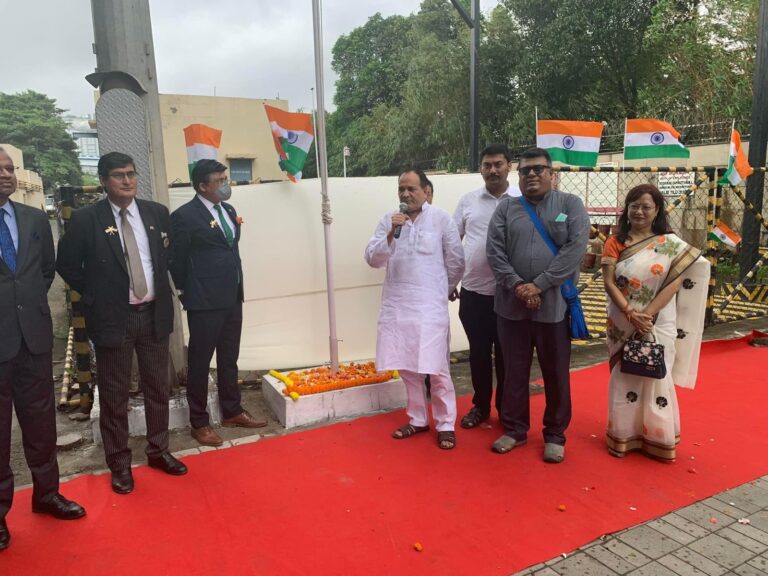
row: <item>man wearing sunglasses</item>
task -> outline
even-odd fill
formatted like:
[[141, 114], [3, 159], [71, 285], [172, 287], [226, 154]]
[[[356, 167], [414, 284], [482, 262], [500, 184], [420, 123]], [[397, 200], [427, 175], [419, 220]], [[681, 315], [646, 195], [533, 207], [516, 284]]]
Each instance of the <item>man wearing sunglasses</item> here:
[[93, 205], [74, 211], [66, 232], [59, 244], [57, 270], [70, 287], [80, 293], [88, 335], [95, 345], [100, 407], [100, 428], [113, 491], [119, 494], [128, 494], [135, 488], [131, 468], [132, 453], [128, 445], [128, 406], [133, 356], [136, 352], [146, 413], [147, 439], [146, 452], [149, 466], [172, 475], [186, 475], [187, 467], [168, 452], [169, 391], [169, 335], [172, 331], [174, 315], [168, 269], [171, 258], [171, 223], [168, 208], [156, 202], [137, 199], [138, 181], [134, 160], [125, 153], [112, 152], [100, 157], [97, 174], [108, 197]]
[[17, 187], [16, 168], [9, 154], [0, 147], [0, 335], [0, 457], [0, 551], [9, 546], [11, 537], [5, 518], [11, 507], [14, 495], [14, 479], [10, 464], [12, 408], [14, 406], [21, 431], [25, 457], [33, 479], [32, 512], [44, 513], [59, 519], [76, 519], [85, 515], [85, 509], [59, 494], [59, 472], [56, 447], [57, 440], [52, 362], [53, 335], [51, 314], [46, 295], [55, 277], [55, 259], [52, 232], [46, 215], [40, 210], [9, 200]]
[[[518, 168], [519, 183], [523, 198], [506, 197], [500, 202], [490, 221], [486, 248], [489, 264], [496, 278], [495, 310], [498, 316], [498, 329], [505, 362], [505, 380], [501, 414], [501, 420], [505, 433], [493, 443], [492, 449], [498, 453], [505, 453], [526, 443], [530, 424], [529, 393], [530, 368], [535, 348], [544, 380], [546, 404], [543, 421], [544, 462], [561, 463], [565, 455], [565, 432], [571, 418], [569, 369], [571, 348], [570, 333], [566, 316], [567, 306], [560, 292], [560, 285], [570, 278], [577, 284], [580, 263], [587, 246], [590, 223], [584, 205], [577, 196], [552, 189], [552, 161], [546, 150], [533, 148], [522, 153]], [[528, 209], [536, 214], [558, 250], [556, 256], [537, 230]]]

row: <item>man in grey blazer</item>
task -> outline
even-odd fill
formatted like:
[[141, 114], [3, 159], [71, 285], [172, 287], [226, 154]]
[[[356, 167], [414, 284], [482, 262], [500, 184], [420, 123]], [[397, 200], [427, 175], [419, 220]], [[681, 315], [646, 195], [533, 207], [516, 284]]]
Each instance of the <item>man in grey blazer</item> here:
[[55, 276], [54, 244], [49, 223], [43, 211], [10, 201], [10, 196], [16, 191], [17, 183], [13, 161], [7, 152], [0, 147], [0, 335], [0, 456], [0, 551], [8, 547], [10, 535], [5, 518], [11, 507], [14, 493], [14, 482], [10, 461], [12, 406], [14, 406], [21, 429], [25, 456], [33, 478], [32, 510], [62, 519], [76, 519], [85, 515], [85, 509], [59, 494], [59, 473], [56, 448], [56, 430], [52, 357], [53, 338], [51, 314], [46, 296]]

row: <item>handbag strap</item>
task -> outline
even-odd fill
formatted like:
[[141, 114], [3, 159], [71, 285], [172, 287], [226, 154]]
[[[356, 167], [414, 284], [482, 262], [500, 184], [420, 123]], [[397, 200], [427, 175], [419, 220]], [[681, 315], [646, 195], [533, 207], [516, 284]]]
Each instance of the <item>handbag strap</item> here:
[[530, 203], [522, 196], [520, 196], [520, 200], [527, 212], [535, 228], [554, 255], [558, 254], [559, 250], [552, 239]]

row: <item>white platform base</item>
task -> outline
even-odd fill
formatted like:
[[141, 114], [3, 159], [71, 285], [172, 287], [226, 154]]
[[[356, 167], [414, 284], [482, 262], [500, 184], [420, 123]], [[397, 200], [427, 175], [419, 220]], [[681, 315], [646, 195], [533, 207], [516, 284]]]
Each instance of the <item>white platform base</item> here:
[[[179, 395], [171, 398], [169, 402], [169, 430], [185, 428], [189, 427], [189, 410], [185, 390]], [[143, 400], [132, 400], [129, 403], [128, 417], [129, 431], [129, 436], [146, 436], [146, 412]], [[102, 440], [99, 422], [100, 416], [100, 407], [98, 385], [94, 390], [94, 402], [90, 416], [90, 420], [94, 443], [101, 444]], [[209, 388], [207, 409], [212, 425], [218, 425], [221, 421], [221, 411], [216, 387]]]
[[265, 401], [280, 422], [285, 428], [289, 428], [350, 417], [403, 408], [408, 400], [402, 379], [303, 396], [297, 402], [282, 393], [285, 387], [282, 382], [270, 375], [264, 375], [262, 390]]

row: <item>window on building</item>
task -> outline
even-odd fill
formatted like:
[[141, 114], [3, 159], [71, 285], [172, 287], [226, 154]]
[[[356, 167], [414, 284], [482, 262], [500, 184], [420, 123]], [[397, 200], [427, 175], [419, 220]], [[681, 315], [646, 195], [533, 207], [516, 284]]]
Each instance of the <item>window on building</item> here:
[[230, 179], [236, 181], [250, 181], [253, 179], [252, 172], [253, 159], [230, 158], [229, 161], [229, 171]]

